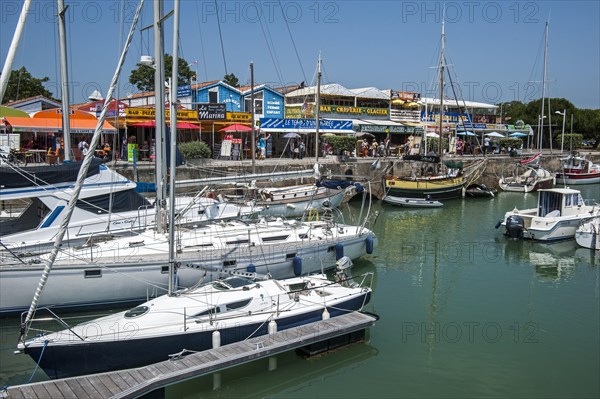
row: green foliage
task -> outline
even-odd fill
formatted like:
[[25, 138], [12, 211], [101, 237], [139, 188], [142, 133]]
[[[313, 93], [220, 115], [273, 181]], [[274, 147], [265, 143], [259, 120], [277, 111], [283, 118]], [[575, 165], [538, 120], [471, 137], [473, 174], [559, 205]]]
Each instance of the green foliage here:
[[[575, 150], [582, 147], [583, 135], [575, 133], [571, 134], [566, 132], [564, 136], [564, 141], [563, 148], [568, 151]], [[554, 141], [555, 145], [554, 148], [561, 148], [562, 138], [562, 132], [554, 137]]]
[[[438, 155], [438, 151], [439, 139], [434, 137], [428, 137], [427, 140], [427, 153], [431, 153], [432, 152]], [[444, 150], [448, 151], [449, 147], [448, 137], [444, 137], [443, 139], [442, 137], [442, 153]], [[423, 145], [423, 142], [420, 144]]]
[[[134, 85], [141, 91], [154, 91], [154, 79], [155, 69], [151, 66], [145, 65], [138, 63], [135, 68], [130, 72], [129, 83]], [[191, 81], [196, 79], [196, 74], [190, 67], [186, 60], [179, 58], [178, 65], [178, 85], [189, 84]], [[165, 76], [167, 77], [171, 76], [171, 72], [173, 63], [173, 59], [171, 55], [165, 53]]]
[[328, 136], [323, 138], [323, 140], [328, 142], [331, 146], [333, 153], [339, 155], [346, 151], [350, 152], [354, 151], [356, 142], [356, 138], [352, 136]]
[[41, 95], [52, 99], [52, 93], [43, 86], [43, 83], [50, 81], [48, 77], [39, 78], [35, 78], [27, 71], [25, 67], [21, 67], [19, 70], [12, 70], [4, 96], [1, 102], [3, 103], [36, 96]]
[[514, 149], [517, 148], [521, 148], [522, 144], [523, 144], [523, 140], [519, 138], [501, 138], [498, 142], [500, 146], [506, 148], [510, 147]]
[[179, 149], [185, 158], [186, 160], [207, 158], [211, 158], [211, 151], [209, 147], [205, 142], [201, 141], [192, 141], [178, 144]]
[[231, 73], [232, 74], [228, 74], [224, 75], [223, 82], [233, 87], [239, 87], [239, 81], [235, 74]]

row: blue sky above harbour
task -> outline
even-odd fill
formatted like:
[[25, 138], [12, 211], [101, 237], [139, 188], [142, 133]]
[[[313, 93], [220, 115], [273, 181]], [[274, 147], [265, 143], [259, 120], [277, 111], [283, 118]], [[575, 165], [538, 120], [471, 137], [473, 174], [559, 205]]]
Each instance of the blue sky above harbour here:
[[[305, 83], [314, 85], [317, 56], [321, 52], [324, 68], [323, 83], [341, 83], [348, 88], [373, 86], [383, 89], [417, 91], [430, 96], [439, 52], [442, 14], [446, 8], [446, 44], [447, 58], [465, 100], [495, 103], [514, 100], [530, 101], [540, 97], [543, 62], [544, 23], [549, 19], [548, 78], [547, 91], [551, 97], [565, 97], [581, 108], [600, 108], [600, 3], [596, 1], [443, 1], [208, 1], [182, 0], [180, 53], [198, 73], [199, 81], [222, 79], [226, 71], [235, 74], [243, 85], [249, 82], [249, 62], [254, 61], [256, 82], [274, 85]], [[70, 76], [73, 102], [83, 102], [95, 88], [105, 95], [123, 43], [138, 2], [117, 0], [79, 1], [64, 0], [69, 7], [68, 39]], [[55, 1], [34, 0], [13, 68], [24, 66], [35, 76], [49, 76], [48, 88], [59, 98], [59, 65]], [[138, 28], [120, 82], [119, 96], [138, 92], [128, 82], [129, 73], [142, 55], [153, 51], [153, 36], [151, 30], [140, 34]], [[3, 0], [0, 4], [0, 57], [4, 64], [23, 1]], [[146, 26], [152, 23], [152, 1], [146, 1], [140, 25]], [[172, 53], [172, 18], [165, 24], [165, 45], [167, 53]], [[173, 1], [165, 1], [165, 11], [172, 10]], [[219, 28], [222, 33], [225, 63], [223, 58]]]

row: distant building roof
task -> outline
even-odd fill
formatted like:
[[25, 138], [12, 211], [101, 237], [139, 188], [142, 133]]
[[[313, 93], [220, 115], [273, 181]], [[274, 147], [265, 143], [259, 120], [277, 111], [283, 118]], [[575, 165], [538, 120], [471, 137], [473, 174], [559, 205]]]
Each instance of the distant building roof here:
[[42, 95], [37, 95], [39, 96], [35, 96], [23, 99], [11, 101], [2, 105], [13, 108], [21, 108], [21, 107], [32, 103], [39, 102], [45, 103], [52, 106], [57, 107], [55, 108], [61, 107], [61, 102], [48, 98]]
[[390, 95], [389, 90], [387, 90], [387, 93], [382, 90], [380, 90], [375, 87], [368, 87], [364, 88], [349, 89], [357, 97], [362, 98], [375, 99], [390, 100]]
[[[462, 100], [448, 99], [444, 99], [444, 104], [450, 107], [461, 107], [481, 109], [497, 109], [498, 107], [497, 105], [480, 102]], [[426, 105], [439, 106], [441, 101], [437, 98], [421, 98], [419, 103], [423, 105], [428, 104]]]
[[[345, 96], [354, 97], [357, 95], [345, 87], [336, 83], [321, 85], [320, 90], [320, 95], [330, 95]], [[316, 86], [309, 86], [311, 87], [306, 87], [287, 93], [286, 96], [291, 97], [312, 95], [316, 94]]]

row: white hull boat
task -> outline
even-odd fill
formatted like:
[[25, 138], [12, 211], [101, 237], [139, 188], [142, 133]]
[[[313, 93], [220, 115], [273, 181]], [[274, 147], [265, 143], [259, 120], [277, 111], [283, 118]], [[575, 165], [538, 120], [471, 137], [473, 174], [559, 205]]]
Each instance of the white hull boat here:
[[431, 208], [440, 207], [444, 204], [434, 199], [428, 198], [407, 198], [392, 196], [385, 196], [383, 199], [384, 202], [394, 205], [403, 207], [424, 208]]
[[[50, 378], [60, 378], [149, 365], [191, 352], [202, 351], [218, 346], [260, 337], [272, 332], [279, 331], [362, 309], [370, 301], [371, 289], [356, 283], [348, 284], [330, 282], [324, 274], [280, 280], [271, 279], [255, 281], [239, 277], [231, 277], [195, 288], [156, 298], [127, 311], [86, 322], [58, 332], [44, 334], [32, 339], [20, 342], [17, 349], [35, 359]], [[362, 282], [368, 282], [365, 274]]]
[[575, 238], [578, 245], [582, 247], [598, 251], [600, 250], [600, 217], [597, 217], [589, 221], [581, 224], [577, 229], [575, 234]]
[[[332, 268], [339, 257], [346, 256], [355, 259], [373, 251], [376, 241], [375, 235], [367, 228], [330, 222], [291, 222], [263, 220], [257, 223], [230, 222], [206, 225], [178, 232], [176, 238], [178, 264], [177, 280], [180, 287], [191, 287], [200, 281], [207, 282], [232, 273], [257, 273], [282, 278], [318, 272]], [[54, 264], [52, 274], [44, 289], [39, 306], [59, 308], [100, 307], [122, 303], [138, 302], [164, 293], [168, 284], [169, 250], [168, 234], [147, 232], [131, 237], [124, 237], [61, 250]], [[0, 313], [16, 313], [27, 309], [45, 264], [44, 256], [0, 263]]]
[[516, 176], [508, 177], [504, 177], [499, 180], [499, 186], [503, 191], [514, 192], [520, 192], [527, 193], [537, 191], [540, 189], [547, 189], [555, 187], [556, 180], [555, 176], [548, 171], [540, 167], [535, 168], [529, 166], [525, 172]]
[[554, 188], [554, 189], [538, 190], [538, 208], [521, 210], [515, 209], [506, 213], [503, 220], [497, 223], [496, 228], [504, 226], [505, 234], [515, 239], [529, 239], [548, 242], [574, 238], [579, 225], [600, 215], [600, 205], [586, 205], [579, 190]]
[[[53, 244], [75, 186], [75, 182], [80, 163], [76, 163], [27, 168], [17, 168], [6, 165], [0, 169], [1, 182], [0, 201], [11, 201], [15, 203], [27, 203], [26, 207], [15, 217], [0, 219], [0, 258], [9, 252], [17, 256], [23, 256], [47, 252]], [[101, 164], [99, 160], [94, 160], [86, 178], [63, 241], [63, 246], [78, 245], [89, 239], [99, 239], [122, 235], [130, 235], [154, 226], [156, 222], [156, 207], [135, 191], [136, 184], [116, 172]], [[180, 197], [176, 199], [177, 225], [187, 225], [237, 218], [250, 215], [260, 210], [252, 207], [223, 203], [214, 199], [202, 197]]]

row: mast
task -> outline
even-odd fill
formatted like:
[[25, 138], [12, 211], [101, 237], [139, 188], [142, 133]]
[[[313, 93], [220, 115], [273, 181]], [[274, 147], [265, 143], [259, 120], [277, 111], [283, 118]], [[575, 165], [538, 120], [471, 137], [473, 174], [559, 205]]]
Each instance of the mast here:
[[165, 229], [166, 183], [165, 118], [164, 110], [165, 94], [164, 84], [165, 80], [164, 61], [164, 43], [163, 20], [164, 15], [163, 0], [154, 0], [154, 31], [155, 73], [155, 137], [156, 187], [156, 225], [158, 233], [163, 233]]
[[545, 36], [544, 59], [544, 64], [542, 86], [542, 100], [541, 113], [539, 125], [538, 130], [539, 134], [538, 135], [538, 150], [541, 151], [542, 149], [543, 132], [544, 124], [543, 122], [545, 109], [544, 110], [545, 88], [547, 75], [547, 59], [548, 39], [549, 23], [547, 20], [545, 27]]
[[177, 139], [177, 109], [178, 63], [179, 22], [180, 12], [180, 0], [174, 0], [173, 54], [172, 73], [170, 88], [170, 154], [169, 205], [170, 203], [169, 212], [169, 272], [168, 295], [172, 295], [176, 288], [174, 287], [175, 271], [175, 193], [176, 189], [175, 185], [176, 169]]
[[319, 146], [319, 132], [320, 110], [320, 97], [321, 75], [321, 54], [319, 53], [317, 68], [317, 87], [315, 101], [316, 110], [315, 113], [316, 130], [315, 141], [315, 162], [318, 162]]
[[[45, 265], [40, 281], [34, 295], [27, 315], [25, 320], [21, 326], [21, 340], [25, 337], [29, 325], [37, 307], [38, 302], [59, 251], [60, 251], [63, 239], [68, 227], [71, 216], [73, 212], [90, 165], [93, 158], [93, 153], [91, 150], [84, 158], [78, 174], [73, 193], [66, 210], [58, 232], [55, 238], [54, 246]], [[99, 142], [103, 124], [120, 74], [129, 48], [133, 37], [139, 16], [141, 12], [144, 0], [140, 0], [123, 50], [114, 74], [99, 118], [91, 141], [90, 146], [96, 146]]]
[[4, 95], [7, 87], [11, 72], [12, 66], [25, 24], [29, 11], [31, 0], [25, 0], [21, 12], [6, 59], [0, 78], [0, 105], [3, 101]]
[[444, 75], [445, 57], [444, 53], [445, 49], [445, 31], [444, 20], [442, 20], [442, 27], [441, 48], [440, 71], [440, 110], [439, 129], [438, 152], [441, 163], [442, 157], [442, 150], [443, 132], [444, 102]]
[[[251, 104], [250, 108], [251, 116], [251, 145], [252, 151], [251, 149], [252, 159], [252, 173], [254, 174], [256, 173], [255, 164], [255, 160], [256, 156], [255, 152], [256, 148], [256, 139], [254, 131], [255, 122], [254, 103], [254, 72], [253, 61], [250, 64], [250, 71], [251, 93]], [[243, 147], [243, 142], [242, 145]]]
[[63, 0], [57, 0], [58, 6], [59, 27], [60, 49], [61, 81], [62, 116], [64, 151], [64, 159], [71, 161], [71, 148], [70, 125], [70, 113], [69, 106], [70, 102], [68, 80], [67, 52], [66, 37], [66, 29], [65, 18], [68, 5], [66, 8]]

